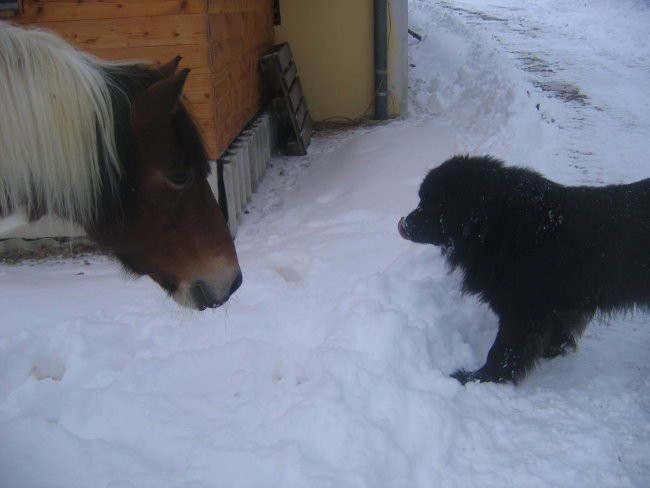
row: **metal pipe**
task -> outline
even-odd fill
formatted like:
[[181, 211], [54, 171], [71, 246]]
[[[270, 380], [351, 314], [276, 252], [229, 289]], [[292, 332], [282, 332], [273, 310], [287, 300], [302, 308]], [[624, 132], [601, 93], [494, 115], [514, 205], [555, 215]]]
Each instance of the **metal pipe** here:
[[388, 47], [387, 18], [387, 0], [374, 0], [374, 58], [375, 80], [375, 119], [380, 120], [388, 119], [388, 74], [387, 69]]

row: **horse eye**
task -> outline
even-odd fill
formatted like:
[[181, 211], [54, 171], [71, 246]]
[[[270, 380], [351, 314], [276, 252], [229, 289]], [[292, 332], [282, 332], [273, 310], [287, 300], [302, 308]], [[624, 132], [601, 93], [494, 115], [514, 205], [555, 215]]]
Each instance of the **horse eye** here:
[[190, 176], [189, 172], [185, 171], [184, 172], [174, 173], [176, 174], [167, 175], [167, 178], [173, 185], [180, 186], [186, 185], [190, 180]]

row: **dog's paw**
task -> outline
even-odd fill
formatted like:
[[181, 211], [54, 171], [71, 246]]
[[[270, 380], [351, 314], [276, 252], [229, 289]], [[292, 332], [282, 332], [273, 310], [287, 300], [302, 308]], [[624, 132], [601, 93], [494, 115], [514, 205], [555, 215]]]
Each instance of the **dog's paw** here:
[[477, 376], [477, 372], [468, 371], [462, 370], [458, 370], [453, 373], [449, 376], [459, 381], [463, 385], [469, 382], [479, 381], [483, 381]]
[[459, 381], [463, 385], [469, 382], [478, 382], [482, 383], [486, 382], [503, 383], [511, 382], [513, 381], [512, 377], [506, 377], [503, 375], [495, 375], [485, 371], [484, 372], [483, 368], [476, 371], [457, 370], [449, 376]]
[[562, 343], [558, 344], [550, 344], [544, 349], [542, 357], [548, 359], [564, 355], [570, 352], [574, 352], [577, 348], [577, 341], [573, 338], [571, 338], [566, 341]]

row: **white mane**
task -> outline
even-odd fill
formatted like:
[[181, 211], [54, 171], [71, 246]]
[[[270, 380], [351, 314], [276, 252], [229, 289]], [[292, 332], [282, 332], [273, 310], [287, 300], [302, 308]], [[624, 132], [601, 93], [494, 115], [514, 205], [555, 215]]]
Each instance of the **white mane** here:
[[[105, 62], [77, 50], [56, 35], [38, 30], [25, 30], [0, 21], [0, 210], [6, 214], [18, 207], [25, 207], [29, 215], [37, 211], [56, 214], [83, 225], [90, 223], [97, 213], [99, 195], [102, 190], [101, 165], [108, 165], [108, 174], [116, 180], [121, 170], [115, 146], [112, 109], [108, 83], [103, 76], [100, 68], [127, 64]], [[109, 185], [115, 188], [117, 182], [108, 180]]]

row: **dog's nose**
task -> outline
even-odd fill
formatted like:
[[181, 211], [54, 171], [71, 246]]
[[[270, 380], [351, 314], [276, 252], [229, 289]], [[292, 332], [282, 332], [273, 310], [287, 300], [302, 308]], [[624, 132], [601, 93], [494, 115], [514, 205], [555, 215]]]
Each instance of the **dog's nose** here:
[[406, 229], [405, 220], [403, 216], [398, 222], [398, 231], [401, 237], [407, 240], [411, 240], [409, 235]]

